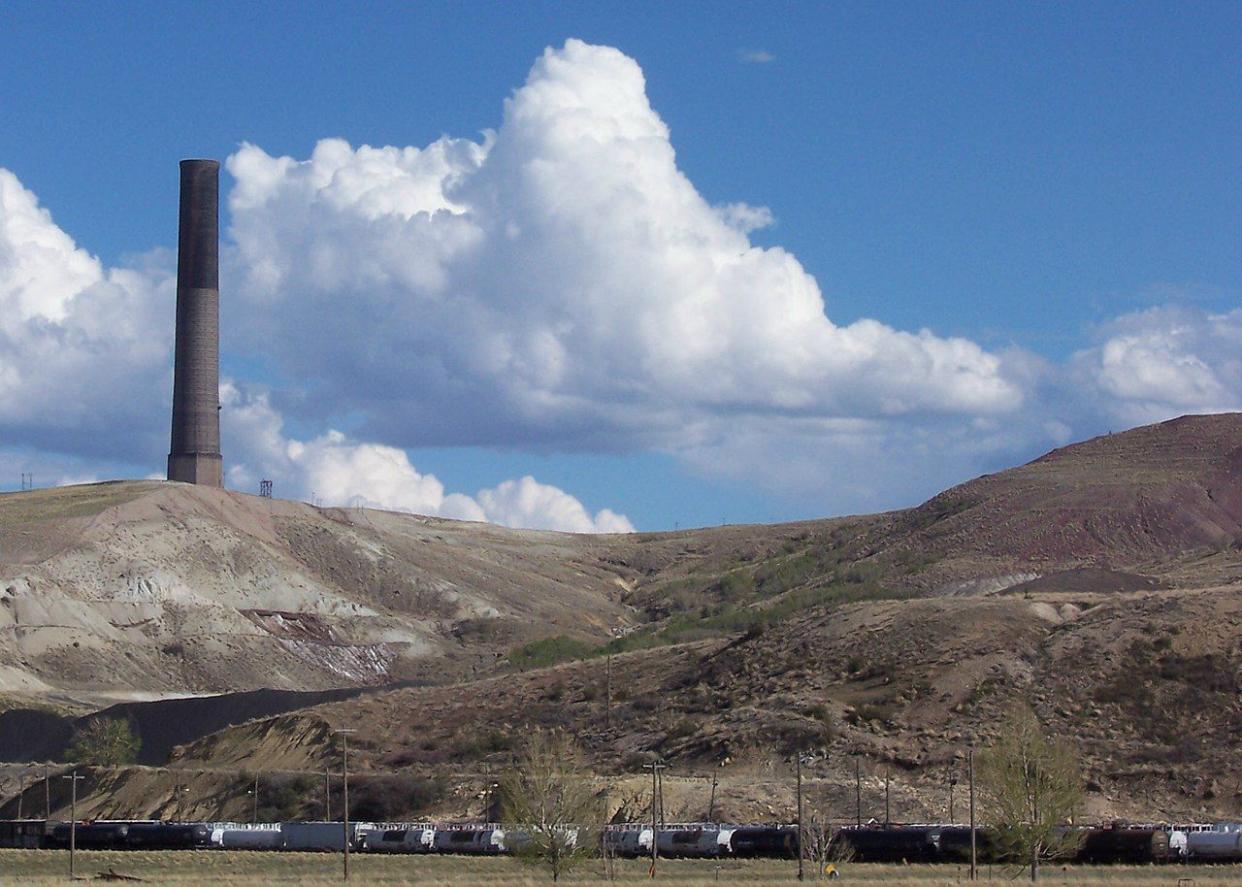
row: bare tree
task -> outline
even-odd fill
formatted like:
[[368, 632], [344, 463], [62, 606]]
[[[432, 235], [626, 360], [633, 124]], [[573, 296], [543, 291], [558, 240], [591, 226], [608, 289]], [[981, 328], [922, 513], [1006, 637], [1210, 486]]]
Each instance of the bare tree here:
[[997, 741], [979, 757], [979, 781], [986, 817], [994, 829], [1000, 853], [1024, 865], [1029, 864], [1031, 880], [1037, 881], [1040, 859], [1052, 859], [1071, 854], [1078, 848], [1079, 835], [1068, 827], [1083, 807], [1082, 778], [1075, 751], [1064, 741], [1048, 738], [1034, 713], [1025, 705], [1017, 705], [1010, 711]]
[[854, 853], [848, 842], [834, 840], [834, 833], [830, 822], [826, 819], [813, 814], [803, 832], [803, 842], [805, 857], [815, 865], [816, 880], [827, 878], [833, 880], [839, 879], [840, 865], [852, 861]]
[[[584, 765], [581, 752], [572, 738], [559, 730], [532, 733], [521, 753], [515, 769], [501, 778], [500, 787], [505, 822], [513, 831], [513, 848], [518, 858], [530, 864], [547, 866], [554, 881], [593, 853], [604, 814], [600, 801], [593, 790], [591, 777]], [[512, 843], [507, 833], [506, 844]]]

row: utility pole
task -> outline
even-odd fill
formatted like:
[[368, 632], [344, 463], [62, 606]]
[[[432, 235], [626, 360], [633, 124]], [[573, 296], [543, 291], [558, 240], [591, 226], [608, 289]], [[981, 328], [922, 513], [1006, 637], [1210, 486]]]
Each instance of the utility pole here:
[[259, 792], [259, 778], [256, 772], [253, 784], [253, 788], [248, 790], [248, 794], [253, 795], [252, 816], [252, 824], [257, 824], [257, 816]]
[[886, 767], [885, 772], [885, 828], [889, 828], [890, 822], [890, 778], [891, 772], [890, 768]]
[[330, 770], [325, 766], [324, 799], [324, 818], [325, 822], [331, 822], [331, 817], [330, 812], [331, 808], [330, 803]]
[[492, 783], [489, 763], [484, 762], [484, 783], [483, 806], [483, 817], [486, 822], [491, 823], [491, 818], [492, 802], [493, 798]]
[[606, 657], [606, 704], [605, 715], [606, 727], [611, 727], [611, 722], [612, 683], [612, 675], [611, 662], [612, 656], [610, 652]]
[[45, 764], [44, 769], [45, 799], [45, 821], [50, 820], [50, 765]]
[[949, 821], [951, 825], [956, 822], [954, 810], [954, 790], [958, 781], [956, 771], [950, 770], [948, 779], [949, 787]]
[[17, 814], [17, 820], [23, 820], [23, 806], [24, 794], [26, 786], [25, 779], [25, 773], [19, 779], [18, 809]]
[[657, 800], [659, 788], [660, 772], [666, 765], [657, 760], [643, 767], [652, 770], [652, 792], [651, 811], [652, 831], [651, 864], [649, 871], [649, 877], [655, 879], [658, 857], [658, 835], [659, 831], [658, 806]]
[[177, 821], [183, 821], [184, 817], [182, 808], [184, 799], [189, 793], [190, 789], [188, 784], [175, 784], [174, 789], [175, 814]]
[[718, 782], [717, 770], [713, 770], [712, 775], [711, 793], [710, 798], [707, 818], [708, 822], [714, 822], [714, 806]]
[[968, 772], [969, 794], [971, 850], [970, 871], [970, 880], [974, 882], [977, 878], [976, 814], [975, 806], [973, 744], [968, 749]]
[[343, 878], [345, 882], [349, 880], [350, 838], [349, 817], [348, 782], [348, 735], [356, 733], [355, 729], [340, 728], [332, 732], [342, 737], [343, 814]]
[[663, 789], [663, 778], [664, 766], [659, 770], [658, 789], [659, 811], [659, 825], [661, 830], [665, 829], [666, 823]]
[[71, 806], [70, 839], [69, 874], [70, 880], [76, 880], [75, 862], [76, 846], [76, 793], [77, 782], [85, 778], [79, 775], [75, 769], [71, 774], [61, 778], [71, 780]]
[[861, 779], [860, 760], [856, 757], [855, 761], [856, 789], [856, 826], [861, 829], [862, 823], [861, 788]]
[[797, 830], [798, 868], [797, 877], [799, 881], [805, 880], [804, 865], [804, 842], [802, 776], [802, 754], [800, 750], [796, 756], [796, 786], [797, 808]]

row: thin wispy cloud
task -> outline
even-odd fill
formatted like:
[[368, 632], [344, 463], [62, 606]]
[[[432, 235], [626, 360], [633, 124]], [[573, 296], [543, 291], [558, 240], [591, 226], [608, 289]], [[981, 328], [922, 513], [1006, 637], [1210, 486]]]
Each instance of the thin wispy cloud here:
[[739, 50], [738, 57], [741, 62], [749, 64], [764, 64], [773, 62], [776, 58], [774, 54], [764, 49], [743, 49]]

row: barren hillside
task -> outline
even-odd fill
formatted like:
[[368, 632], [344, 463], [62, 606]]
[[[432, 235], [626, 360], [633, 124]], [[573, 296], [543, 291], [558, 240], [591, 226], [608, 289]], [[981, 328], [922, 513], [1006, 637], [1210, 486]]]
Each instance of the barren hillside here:
[[328, 509], [179, 484], [132, 482], [0, 495], [0, 694], [49, 702], [148, 698], [262, 688], [307, 689], [384, 683], [418, 674], [464, 675], [514, 645], [557, 626], [586, 637], [608, 638], [612, 629], [631, 623], [614, 574], [589, 555], [589, 539], [565, 535], [504, 530], [497, 527], [370, 511]]
[[[759, 816], [776, 795], [760, 789], [798, 748], [818, 754], [812, 772], [826, 797], [847, 797], [856, 759], [873, 794], [882, 770], [891, 771], [900, 810], [931, 816], [968, 740], [986, 742], [1006, 706], [1020, 698], [1081, 748], [1095, 812], [1112, 815], [1236, 816], [1242, 813], [1242, 791], [1227, 755], [1242, 725], [1242, 549], [1242, 415], [1185, 418], [1069, 446], [1019, 468], [970, 481], [908, 511], [767, 527], [735, 526], [671, 533], [594, 537], [522, 532], [397, 514], [336, 510], [163, 484], [121, 484], [0, 496], [0, 616], [12, 652], [8, 691], [46, 700], [47, 686], [69, 698], [279, 687], [302, 689], [420, 679], [419, 686], [384, 689], [252, 721], [191, 742], [173, 755], [174, 776], [259, 769], [320, 771], [336, 758], [328, 738], [333, 726], [357, 727], [358, 768], [381, 778], [458, 780], [409, 797], [407, 813], [477, 809], [480, 774], [504, 765], [530, 725], [566, 725], [580, 736], [599, 770], [623, 781], [654, 754], [685, 770], [725, 774], [738, 810]], [[137, 722], [158, 722], [172, 703], [150, 703]], [[196, 712], [204, 731], [214, 720], [210, 705]]]

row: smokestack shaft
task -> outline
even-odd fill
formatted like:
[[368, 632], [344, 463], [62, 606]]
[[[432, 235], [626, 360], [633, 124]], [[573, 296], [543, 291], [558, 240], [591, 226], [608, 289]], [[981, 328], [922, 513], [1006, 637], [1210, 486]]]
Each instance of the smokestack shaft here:
[[219, 162], [212, 160], [183, 160], [180, 165], [180, 204], [173, 405], [168, 480], [222, 487], [222, 463], [219, 432], [219, 393], [218, 190]]

